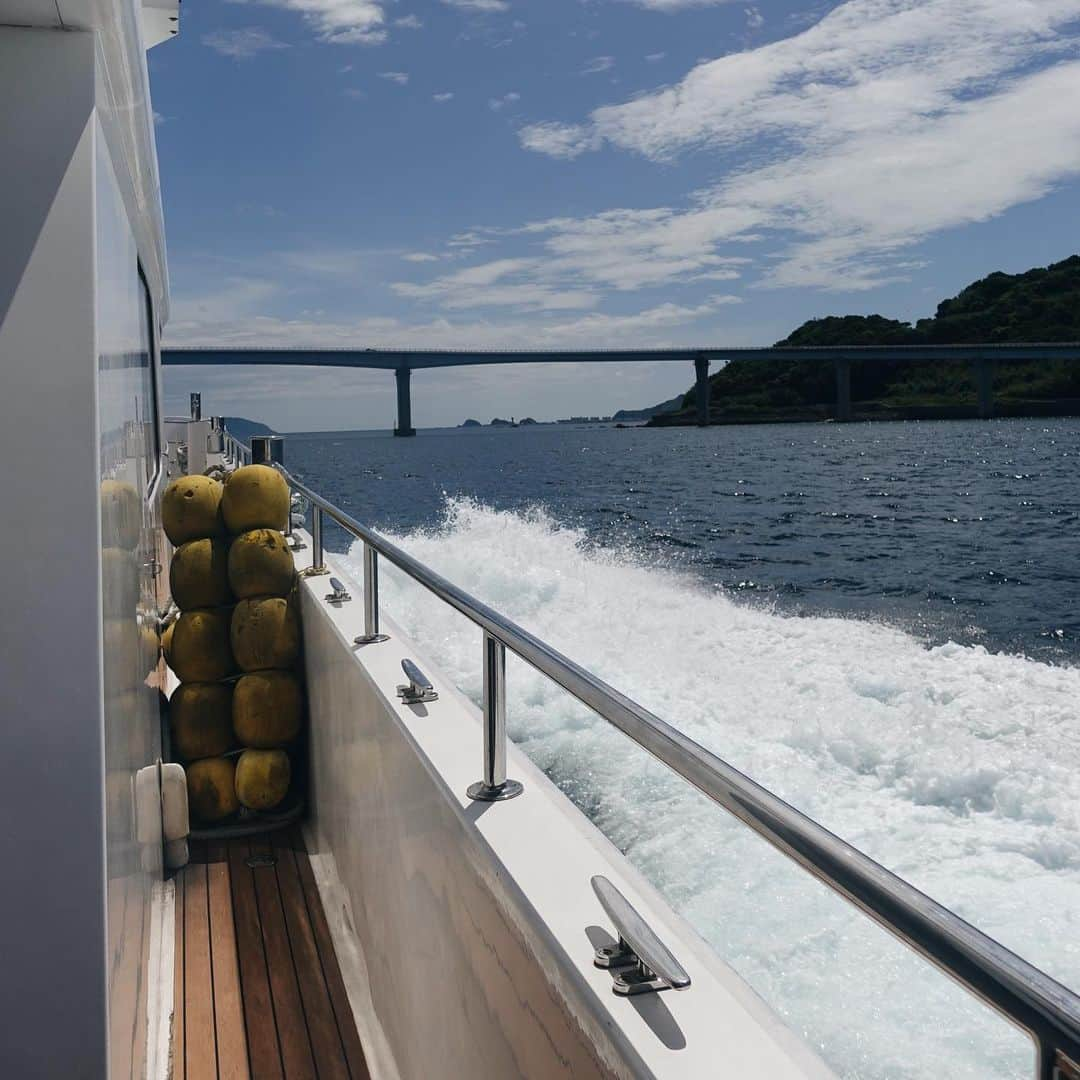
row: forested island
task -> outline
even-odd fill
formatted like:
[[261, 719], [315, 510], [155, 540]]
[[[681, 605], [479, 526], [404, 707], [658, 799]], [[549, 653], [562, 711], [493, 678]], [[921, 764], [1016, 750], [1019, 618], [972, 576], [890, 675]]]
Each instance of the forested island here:
[[[966, 287], [957, 297], [941, 301], [934, 316], [912, 324], [880, 316], [833, 316], [807, 321], [777, 346], [966, 344], [1080, 342], [1080, 254], [1057, 263], [1014, 275], [997, 272]], [[735, 360], [710, 376], [710, 422], [715, 423], [778, 422], [828, 419], [833, 413], [836, 391], [834, 365], [816, 360], [775, 361]], [[852, 412], [857, 418], [896, 419], [965, 417], [976, 415], [976, 387], [971, 364], [953, 361], [874, 361], [851, 363]], [[1080, 361], [1050, 360], [996, 365], [993, 385], [997, 415], [1080, 415]], [[650, 427], [697, 422], [693, 386], [678, 409], [653, 415]]]

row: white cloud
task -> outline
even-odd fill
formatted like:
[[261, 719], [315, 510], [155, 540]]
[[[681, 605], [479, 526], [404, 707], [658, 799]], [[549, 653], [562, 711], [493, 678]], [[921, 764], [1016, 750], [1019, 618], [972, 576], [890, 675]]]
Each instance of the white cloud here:
[[155, 126], [165, 123], [167, 118], [162, 114], [153, 109], [152, 114], [153, 122]]
[[749, 7], [743, 10], [746, 17], [748, 28], [754, 30], [759, 29], [763, 26], [765, 21], [764, 17], [756, 7]]
[[256, 27], [233, 30], [216, 30], [202, 36], [202, 43], [220, 53], [238, 59], [248, 59], [264, 51], [288, 48], [286, 44], [275, 39], [264, 29]]
[[733, 0], [628, 0], [638, 6], [650, 10], [666, 13], [671, 13], [689, 8], [710, 6], [728, 3]]
[[414, 14], [404, 16], [395, 18], [393, 24], [396, 27], [406, 29], [421, 29], [424, 25], [422, 20]]
[[510, 9], [510, 3], [506, 0], [441, 0], [446, 5], [461, 10], [481, 13], [502, 12]]
[[472, 308], [512, 306], [519, 310], [579, 310], [594, 307], [598, 299], [593, 293], [578, 289], [562, 290], [545, 283], [533, 281], [506, 281], [507, 278], [518, 277], [533, 267], [533, 260], [508, 258], [495, 260], [448, 274], [424, 284], [405, 282], [394, 283], [391, 288], [399, 295], [413, 299], [433, 300], [449, 310]]
[[771, 236], [771, 282], [861, 289], [897, 276], [890, 257], [899, 249], [939, 230], [986, 219], [1047, 192], [1064, 179], [1080, 174], [1080, 77], [1074, 21], [1080, 17], [1080, 0], [848, 0], [808, 30], [772, 44], [699, 64], [677, 85], [594, 111], [585, 124], [535, 123], [518, 132], [523, 147], [569, 159], [606, 143], [661, 162], [690, 149], [707, 149], [740, 163], [712, 188], [696, 194], [690, 209], [664, 212], [667, 229], [682, 228], [700, 253], [754, 232]]
[[643, 58], [648, 62], [653, 63], [658, 62], [666, 57], [667, 53], [662, 51], [648, 54]]
[[[524, 256], [497, 258], [437, 276], [427, 283], [398, 282], [391, 285], [397, 295], [434, 302], [447, 309], [457, 310], [514, 305], [528, 310], [583, 309], [595, 308], [608, 291], [624, 292], [679, 283], [729, 281], [739, 278], [747, 257], [717, 254], [712, 243], [700, 241], [699, 232], [720, 226], [716, 214], [690, 222], [673, 210], [618, 210], [584, 219], [562, 218], [532, 223], [521, 228], [492, 234], [492, 241], [510, 236], [540, 245], [537, 251]], [[726, 225], [733, 235], [739, 231], [739, 221], [728, 218]]]
[[436, 93], [431, 96], [436, 103], [446, 103], [454, 98], [454, 92], [442, 92], [440, 93]]
[[398, 85], [406, 85], [409, 81], [409, 74], [404, 72], [394, 71], [378, 72], [378, 77], [394, 83]]
[[468, 249], [487, 244], [492, 243], [492, 238], [479, 229], [455, 234], [446, 242], [448, 247]]
[[408, 253], [401, 256], [406, 261], [417, 263], [421, 263], [436, 262], [440, 261], [440, 256], [430, 253], [418, 252]]
[[601, 73], [609, 70], [615, 66], [615, 58], [611, 56], [599, 56], [589, 60], [583, 68], [581, 74], [585, 75]]
[[230, 278], [205, 295], [176, 297], [167, 331], [165, 344], [272, 345], [421, 348], [496, 348], [500, 347], [563, 348], [630, 346], [640, 347], [701, 344], [709, 335], [701, 328], [723, 308], [739, 300], [725, 295], [697, 305], [663, 303], [627, 313], [588, 312], [553, 318], [549, 309], [538, 307], [531, 318], [460, 321], [444, 316], [421, 322], [408, 322], [386, 316], [361, 316], [346, 320], [324, 317], [285, 318], [270, 313], [282, 296], [282, 287], [263, 279]]
[[491, 98], [488, 102], [489, 108], [493, 111], [499, 111], [506, 107], [515, 103], [520, 100], [520, 93], [512, 91], [498, 98]]
[[318, 39], [324, 42], [339, 44], [379, 44], [386, 40], [385, 17], [381, 0], [229, 0], [234, 3], [257, 3], [298, 12], [315, 32]]
[[602, 140], [596, 133], [587, 126], [554, 122], [540, 122], [524, 126], [519, 132], [519, 140], [524, 148], [558, 158], [572, 159], [589, 150], [598, 148]]

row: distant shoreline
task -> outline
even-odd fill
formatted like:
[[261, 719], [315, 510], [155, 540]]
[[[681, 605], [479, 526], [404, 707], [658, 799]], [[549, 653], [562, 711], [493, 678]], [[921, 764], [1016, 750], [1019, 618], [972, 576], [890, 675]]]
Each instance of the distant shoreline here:
[[[979, 419], [977, 404], [955, 404], [898, 406], [875, 402], [852, 402], [851, 421], [890, 421]], [[834, 406], [830, 404], [793, 407], [789, 409], [725, 410], [714, 407], [710, 410], [709, 425], [744, 425], [798, 423], [835, 421]], [[1058, 401], [1018, 400], [995, 400], [994, 418], [1039, 418], [1080, 416], [1080, 399], [1064, 399]], [[696, 410], [681, 410], [655, 416], [642, 426], [651, 428], [697, 426]]]

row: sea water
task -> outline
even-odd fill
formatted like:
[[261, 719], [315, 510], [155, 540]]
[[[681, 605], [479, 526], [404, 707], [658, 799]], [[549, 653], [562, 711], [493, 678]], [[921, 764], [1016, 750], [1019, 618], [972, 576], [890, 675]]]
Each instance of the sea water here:
[[[289, 440], [290, 462], [312, 483], [439, 571], [565, 652], [717, 754], [1068, 985], [1080, 986], [1080, 746], [1075, 565], [1080, 423], [986, 423], [657, 431], [551, 429], [420, 436], [414, 441], [336, 436]], [[841, 1075], [852, 1077], [1030, 1077], [1032, 1052], [1025, 1039], [540, 675], [509, 659], [509, 735], [655, 884], [709, 942]], [[480, 640], [476, 628], [387, 566], [381, 580], [383, 605], [467, 693], [480, 700]]]

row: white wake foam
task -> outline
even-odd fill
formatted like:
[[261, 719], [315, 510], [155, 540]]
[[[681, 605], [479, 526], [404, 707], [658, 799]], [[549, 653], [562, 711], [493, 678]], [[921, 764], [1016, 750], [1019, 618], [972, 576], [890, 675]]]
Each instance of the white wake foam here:
[[[539, 512], [514, 514], [455, 499], [438, 529], [394, 538], [422, 561], [502, 611], [1062, 981], [1080, 986], [1080, 736], [1077, 724], [1080, 671], [951, 644], [933, 648], [889, 627], [840, 618], [787, 617], [732, 601], [688, 578], [596, 546]], [[1029, 1043], [804, 874], [545, 679], [511, 657], [508, 694], [510, 735], [667, 896], [728, 961], [842, 1074], [852, 1077], [1007, 1077], [1032, 1075]], [[389, 567], [385, 570], [381, 599], [386, 608], [475, 701], [480, 697], [480, 631]]]

